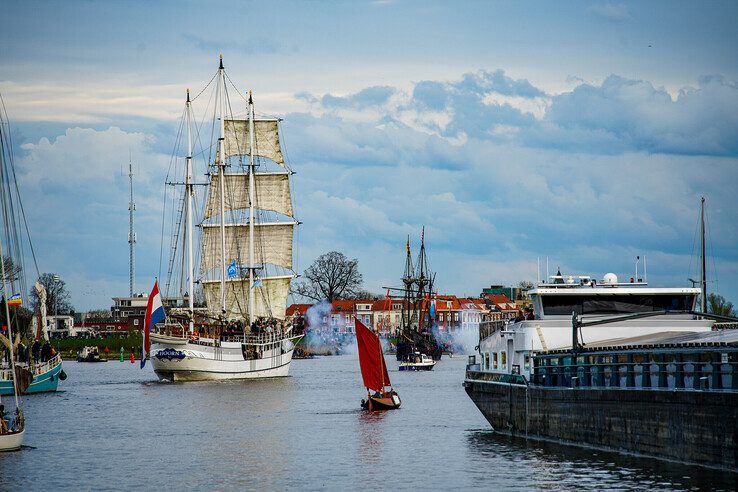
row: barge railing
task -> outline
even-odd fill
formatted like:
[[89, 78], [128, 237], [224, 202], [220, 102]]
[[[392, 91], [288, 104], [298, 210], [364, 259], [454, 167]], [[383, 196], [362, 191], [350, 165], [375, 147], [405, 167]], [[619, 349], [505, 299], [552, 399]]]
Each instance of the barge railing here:
[[533, 357], [533, 372], [531, 378], [532, 384], [547, 387], [593, 387], [604, 388], [698, 390], [723, 390], [738, 391], [738, 347], [731, 346], [691, 349], [655, 349], [647, 351], [629, 350], [587, 353], [580, 353], [573, 357], [571, 353], [539, 354]]

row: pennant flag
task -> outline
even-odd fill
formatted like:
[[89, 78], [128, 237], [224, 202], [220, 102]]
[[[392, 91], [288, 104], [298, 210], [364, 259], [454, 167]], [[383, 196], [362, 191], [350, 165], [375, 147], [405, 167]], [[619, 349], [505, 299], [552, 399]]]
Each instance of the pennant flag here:
[[145, 316], [143, 331], [143, 343], [140, 367], [143, 368], [145, 365], [146, 359], [150, 351], [150, 334], [153, 328], [158, 323], [165, 321], [165, 314], [158, 287], [158, 282], [156, 281], [149, 296]]
[[9, 306], [21, 306], [22, 304], [22, 299], [20, 294], [14, 294], [9, 298], [8, 303]]
[[238, 274], [238, 269], [237, 265], [236, 260], [233, 260], [231, 264], [228, 266], [227, 270], [227, 274], [229, 279], [236, 278]]
[[436, 311], [436, 300], [434, 299], [432, 299], [430, 305], [430, 315], [431, 319], [435, 319]]

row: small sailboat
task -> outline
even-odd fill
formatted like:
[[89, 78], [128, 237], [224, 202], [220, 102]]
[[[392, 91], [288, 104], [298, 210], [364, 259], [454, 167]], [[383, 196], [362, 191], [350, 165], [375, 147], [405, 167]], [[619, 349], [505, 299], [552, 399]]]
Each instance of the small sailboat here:
[[[19, 395], [20, 391], [17, 383], [20, 367], [16, 367], [15, 363], [14, 344], [10, 343], [7, 345], [9, 350], [11, 378], [13, 385], [13, 393], [15, 404], [15, 413], [11, 418], [8, 414], [0, 396], [0, 452], [13, 451], [20, 449], [22, 444], [25, 428], [24, 416], [21, 408]], [[5, 258], [3, 255], [2, 241], [0, 239], [0, 270], [2, 277], [3, 291], [7, 293], [7, 281], [5, 263]], [[7, 302], [3, 302], [5, 319], [11, 320], [9, 307]], [[12, 321], [7, 324], [7, 340], [13, 340], [12, 333]]]
[[[3, 277], [6, 287], [3, 291], [2, 296], [10, 307], [7, 314], [0, 307], [0, 317], [11, 322], [2, 321], [2, 325], [15, 324], [15, 339], [8, 333], [0, 335], [0, 395], [12, 396], [17, 392], [23, 394], [56, 391], [59, 381], [65, 379], [66, 375], [62, 369], [62, 361], [60, 355], [51, 353], [46, 318], [46, 290], [40, 281], [35, 283], [34, 287], [37, 293], [39, 307], [36, 340], [49, 351], [42, 357], [30, 357], [21, 339], [25, 323], [29, 322], [27, 316], [30, 312], [24, 309], [23, 304], [28, 305], [25, 293], [29, 291], [27, 283], [27, 275], [24, 263], [24, 253], [30, 251], [37, 278], [41, 277], [33, 250], [29, 229], [23, 210], [23, 202], [17, 181], [11, 142], [9, 121], [0, 96], [0, 214], [2, 225], [0, 241], [3, 241], [4, 266], [6, 273]], [[14, 354], [11, 361], [3, 357], [4, 349]]]
[[370, 411], [387, 410], [399, 408], [401, 404], [400, 396], [392, 388], [380, 341], [377, 335], [366, 327], [359, 319], [355, 319], [355, 330], [357, 339], [360, 365], [363, 381], [368, 393], [366, 400], [362, 400], [361, 407]]

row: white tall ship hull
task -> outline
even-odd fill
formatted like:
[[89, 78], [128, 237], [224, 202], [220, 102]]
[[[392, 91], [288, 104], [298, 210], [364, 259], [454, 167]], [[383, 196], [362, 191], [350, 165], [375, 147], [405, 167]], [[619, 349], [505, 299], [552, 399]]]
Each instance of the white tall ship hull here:
[[[189, 340], [152, 334], [151, 361], [154, 371], [161, 380], [178, 381], [230, 380], [287, 377], [294, 350], [294, 344], [291, 338], [269, 341], [257, 346], [243, 344], [239, 342], [232, 342], [209, 339]], [[248, 353], [250, 348], [257, 348], [254, 352]]]

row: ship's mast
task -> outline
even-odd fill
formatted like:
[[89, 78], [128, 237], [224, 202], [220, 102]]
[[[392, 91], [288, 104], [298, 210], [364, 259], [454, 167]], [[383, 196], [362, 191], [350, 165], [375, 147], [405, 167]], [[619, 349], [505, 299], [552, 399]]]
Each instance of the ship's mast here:
[[8, 303], [9, 295], [5, 265], [5, 258], [1, 239], [0, 241], [0, 272], [2, 275], [2, 284], [5, 297], [4, 307], [7, 326], [7, 337], [10, 342], [8, 346], [11, 364], [11, 368], [13, 376], [13, 388], [16, 408], [19, 408], [19, 393], [15, 375], [18, 374], [15, 367], [14, 342], [12, 331], [12, 325]]
[[190, 312], [189, 327], [189, 332], [194, 333], [194, 282], [193, 247], [193, 220], [192, 207], [194, 191], [192, 176], [193, 176], [192, 161], [192, 141], [191, 126], [192, 122], [191, 109], [190, 93], [188, 88], [187, 93], [186, 110], [188, 147], [186, 163], [186, 181], [185, 185], [186, 201], [186, 237], [188, 256], [187, 274], [189, 278], [188, 295], [188, 307]]
[[254, 147], [255, 143], [254, 126], [254, 110], [251, 90], [249, 93], [249, 132], [250, 136], [249, 159], [249, 312], [248, 323], [250, 327], [254, 320], [255, 304], [255, 293], [253, 292], [255, 264], [254, 263], [254, 196], [255, 192], [254, 177]]
[[129, 212], [129, 232], [128, 236], [129, 250], [129, 297], [133, 297], [134, 293], [135, 259], [135, 248], [136, 238], [134, 230], [134, 213], [135, 209], [133, 183], [132, 159], [129, 154], [129, 179], [130, 189]]
[[224, 315], [226, 312], [226, 269], [225, 246], [225, 180], [224, 176], [225, 168], [224, 125], [224, 119], [225, 113], [224, 108], [225, 102], [225, 77], [223, 63], [221, 53], [220, 58], [219, 72], [220, 94], [220, 105], [219, 109], [220, 117], [219, 158], [218, 167], [219, 177], [220, 221], [221, 251], [221, 310]]
[[701, 197], [700, 223], [701, 235], [701, 275], [700, 279], [701, 283], [701, 312], [706, 313], [707, 311], [707, 287], [706, 270], [705, 247], [705, 198]]

